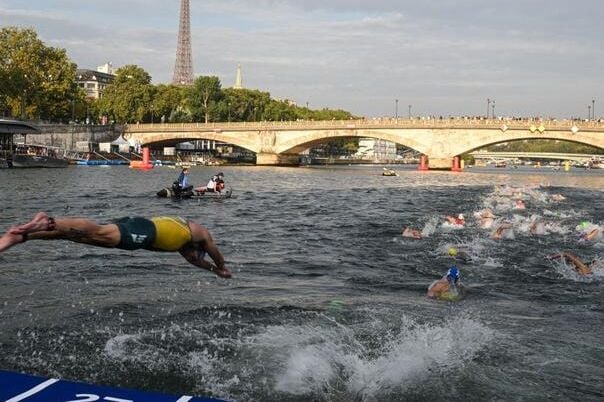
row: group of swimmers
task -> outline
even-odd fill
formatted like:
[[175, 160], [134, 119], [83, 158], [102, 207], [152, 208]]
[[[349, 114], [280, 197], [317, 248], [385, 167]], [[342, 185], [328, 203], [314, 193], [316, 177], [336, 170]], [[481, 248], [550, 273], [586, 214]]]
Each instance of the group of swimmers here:
[[[99, 224], [89, 219], [79, 218], [54, 218], [43, 212], [38, 212], [29, 223], [12, 226], [0, 239], [0, 253], [20, 243], [35, 239], [46, 240], [60, 239], [102, 247], [130, 250], [143, 249], [153, 251], [177, 251], [191, 264], [206, 269], [223, 278], [231, 278], [231, 273], [225, 266], [225, 261], [207, 229], [201, 225], [178, 217], [170, 217], [134, 218], [126, 217], [107, 224]], [[460, 284], [460, 274], [457, 262], [462, 253], [452, 246], [447, 252], [454, 262], [443, 277], [431, 284], [428, 290], [428, 297], [440, 298], [446, 294], [455, 296], [459, 294]], [[549, 260], [562, 259], [573, 266], [579, 275], [589, 275], [593, 272], [592, 268], [571, 252], [561, 252], [544, 257]], [[579, 241], [596, 241], [602, 237], [601, 227], [585, 221], [575, 229], [580, 232]], [[495, 224], [497, 217], [491, 208], [486, 208], [474, 214], [481, 229], [491, 229]], [[513, 229], [513, 221], [504, 219], [490, 235], [491, 239], [498, 240], [505, 238]], [[539, 216], [532, 216], [529, 220], [529, 232], [533, 235], [545, 234], [545, 224]], [[466, 223], [462, 213], [455, 216], [447, 216], [444, 223], [464, 227]], [[421, 231], [407, 227], [403, 232], [403, 236], [418, 239], [423, 237]], [[564, 200], [563, 195], [557, 194], [550, 198], [556, 202]], [[526, 208], [524, 202], [520, 203], [514, 202], [512, 208]], [[507, 193], [509, 189], [499, 188], [495, 194]], [[211, 181], [217, 182], [221, 179], [222, 173], [213, 177]], [[206, 253], [211, 257], [212, 263], [204, 259]], [[181, 174], [186, 177], [189, 170], [185, 168]], [[523, 195], [514, 191], [513, 196], [517, 197]], [[182, 184], [187, 184], [185, 179]]]
[[[537, 202], [560, 202], [566, 199], [562, 194], [547, 195], [533, 187], [526, 187], [518, 188], [507, 186], [498, 186], [490, 198], [485, 202], [486, 208], [473, 213], [479, 228], [492, 231], [489, 236], [492, 240], [514, 239], [514, 226], [520, 230], [529, 233], [533, 236], [545, 235], [549, 226], [540, 215], [531, 215], [527, 217], [520, 215], [511, 215], [515, 212], [521, 212], [527, 209], [525, 199], [531, 199]], [[451, 294], [456, 295], [459, 289], [459, 270], [457, 266], [460, 251], [453, 247], [448, 250], [448, 255], [454, 258], [454, 262], [442, 278], [432, 283], [428, 289], [428, 297], [435, 298], [448, 298]], [[561, 259], [573, 267], [579, 275], [591, 275], [593, 271], [592, 267], [584, 262], [573, 253], [565, 251], [544, 257], [549, 260]], [[579, 241], [595, 242], [602, 238], [602, 229], [599, 225], [583, 221], [576, 229]], [[448, 229], [458, 229], [465, 228], [467, 223], [462, 213], [455, 215], [446, 215], [441, 227]], [[406, 227], [401, 236], [416, 239], [422, 239], [429, 231]], [[451, 271], [456, 272], [455, 281], [451, 280]], [[498, 217], [495, 211], [504, 215]]]

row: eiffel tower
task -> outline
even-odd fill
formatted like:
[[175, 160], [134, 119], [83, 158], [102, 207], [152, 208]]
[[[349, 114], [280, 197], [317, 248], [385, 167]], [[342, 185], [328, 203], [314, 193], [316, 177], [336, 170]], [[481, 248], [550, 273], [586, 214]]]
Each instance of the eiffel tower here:
[[190, 13], [189, 0], [181, 0], [179, 31], [175, 65], [172, 84], [179, 85], [191, 85], [193, 81], [192, 50], [191, 52], [190, 22]]

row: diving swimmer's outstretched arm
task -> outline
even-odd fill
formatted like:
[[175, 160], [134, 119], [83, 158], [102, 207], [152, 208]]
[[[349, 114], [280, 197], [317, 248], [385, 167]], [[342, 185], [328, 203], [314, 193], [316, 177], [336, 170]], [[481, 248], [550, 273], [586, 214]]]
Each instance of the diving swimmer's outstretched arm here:
[[[233, 275], [225, 266], [224, 258], [216, 245], [207, 229], [193, 222], [189, 222], [189, 226], [192, 234], [192, 243], [179, 251], [182, 256], [190, 263], [194, 265], [210, 271], [223, 278], [229, 278]], [[207, 252], [214, 262], [215, 265], [203, 259], [203, 251]]]

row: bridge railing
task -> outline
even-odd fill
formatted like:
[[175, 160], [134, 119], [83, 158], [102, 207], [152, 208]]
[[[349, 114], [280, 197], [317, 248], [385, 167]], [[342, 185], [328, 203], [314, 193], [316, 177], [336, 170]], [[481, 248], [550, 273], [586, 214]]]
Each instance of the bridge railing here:
[[506, 152], [477, 151], [469, 153], [475, 158], [482, 159], [486, 159], [502, 157], [515, 157], [519, 158], [522, 157], [545, 158], [574, 159], [599, 159], [604, 156], [600, 154], [590, 154], [568, 153], [546, 152], [525, 152], [521, 151], [513, 152], [512, 151]]
[[313, 121], [309, 120], [287, 121], [233, 122], [191, 123], [166, 123], [134, 124], [126, 125], [126, 132], [159, 132], [180, 131], [189, 129], [195, 131], [219, 131], [282, 130], [311, 129], [360, 129], [383, 128], [487, 128], [502, 130], [527, 129], [543, 131], [548, 130], [569, 130], [575, 127], [579, 130], [604, 130], [604, 122], [594, 121], [562, 120], [522, 119], [483, 119], [461, 118], [442, 118], [389, 119], [378, 118], [374, 119]]

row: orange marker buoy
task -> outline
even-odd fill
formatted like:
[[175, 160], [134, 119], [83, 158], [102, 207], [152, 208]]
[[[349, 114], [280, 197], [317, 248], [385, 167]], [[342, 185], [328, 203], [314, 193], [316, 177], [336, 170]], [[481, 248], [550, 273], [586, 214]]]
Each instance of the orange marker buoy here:
[[130, 164], [130, 168], [134, 168], [139, 169], [148, 170], [153, 168], [153, 164], [150, 161], [150, 151], [149, 147], [143, 147], [143, 160], [141, 161], [131, 161]]

